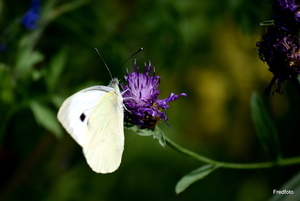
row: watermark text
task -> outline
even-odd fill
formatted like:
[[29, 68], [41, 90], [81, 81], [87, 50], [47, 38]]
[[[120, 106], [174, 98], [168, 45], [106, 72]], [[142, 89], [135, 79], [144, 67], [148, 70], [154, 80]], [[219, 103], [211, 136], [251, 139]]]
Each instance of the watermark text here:
[[281, 190], [273, 189], [273, 194], [294, 194], [294, 191], [292, 190], [285, 190], [287, 189]]

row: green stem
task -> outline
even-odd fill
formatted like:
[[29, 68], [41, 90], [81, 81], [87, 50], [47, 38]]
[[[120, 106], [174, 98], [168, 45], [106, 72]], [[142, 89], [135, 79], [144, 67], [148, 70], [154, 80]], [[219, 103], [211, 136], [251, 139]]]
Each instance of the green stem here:
[[291, 165], [300, 164], [300, 157], [296, 157], [284, 159], [281, 159], [277, 161], [273, 161], [257, 163], [232, 163], [222, 162], [214, 160], [208, 158], [191, 151], [184, 148], [177, 144], [171, 140], [169, 138], [165, 137], [167, 144], [174, 149], [181, 153], [185, 155], [187, 155], [197, 160], [214, 165], [218, 166], [219, 167], [235, 169], [257, 169], [268, 168], [276, 166], [286, 166]]
[[47, 4], [47, 9], [45, 12], [45, 17], [46, 21], [51, 21], [63, 14], [70, 11], [74, 10], [82, 6], [88, 2], [90, 0], [78, 0], [72, 1], [68, 3], [63, 4], [56, 8], [54, 8], [55, 5], [57, 0], [56, 0], [53, 2], [49, 1], [48, 6]]

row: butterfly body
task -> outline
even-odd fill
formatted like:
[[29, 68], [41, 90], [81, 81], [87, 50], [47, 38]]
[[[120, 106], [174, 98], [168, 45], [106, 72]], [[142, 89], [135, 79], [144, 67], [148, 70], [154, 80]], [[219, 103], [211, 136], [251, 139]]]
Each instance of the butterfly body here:
[[73, 138], [83, 149], [84, 154], [88, 164], [95, 172], [102, 173], [108, 173], [113, 172], [120, 166], [122, 155], [124, 148], [124, 132], [123, 121], [124, 117], [123, 108], [123, 99], [118, 86], [119, 80], [115, 78], [113, 78], [108, 86], [95, 86], [84, 89], [78, 92], [66, 99], [59, 110], [57, 117], [63, 126]]

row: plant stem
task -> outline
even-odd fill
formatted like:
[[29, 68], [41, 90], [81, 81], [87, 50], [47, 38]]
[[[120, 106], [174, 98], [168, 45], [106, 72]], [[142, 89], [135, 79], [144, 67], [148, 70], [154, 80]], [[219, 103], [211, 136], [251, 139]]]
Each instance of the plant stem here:
[[232, 163], [222, 162], [214, 160], [208, 158], [191, 151], [182, 147], [171, 140], [169, 138], [165, 137], [167, 144], [168, 145], [179, 152], [185, 155], [187, 155], [197, 160], [224, 168], [239, 169], [257, 169], [268, 168], [276, 166], [283, 166], [300, 164], [300, 157], [296, 157], [284, 159], [280, 159], [277, 161], [273, 161], [257, 163]]

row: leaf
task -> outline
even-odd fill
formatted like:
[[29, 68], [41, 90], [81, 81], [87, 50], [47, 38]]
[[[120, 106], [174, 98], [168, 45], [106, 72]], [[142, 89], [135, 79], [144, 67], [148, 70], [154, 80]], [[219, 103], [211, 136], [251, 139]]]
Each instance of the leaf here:
[[50, 97], [51, 101], [57, 108], [61, 107], [62, 104], [66, 98], [62, 98], [62, 97], [55, 94]]
[[272, 157], [277, 158], [275, 159], [280, 159], [282, 155], [281, 154], [280, 145], [278, 137], [278, 133], [274, 123], [272, 120], [262, 99], [257, 93], [253, 93], [251, 99], [251, 110], [252, 120], [257, 134], [263, 147], [268, 154]]
[[8, 65], [7, 67], [4, 63], [0, 63], [0, 102], [3, 104], [9, 104], [13, 102], [14, 98], [14, 83], [12, 78], [9, 74], [7, 68], [8, 70]]
[[44, 60], [44, 55], [40, 52], [32, 49], [38, 37], [36, 36], [35, 32], [31, 32], [33, 33], [26, 35], [20, 39], [18, 44], [18, 48], [16, 52], [16, 56], [15, 61], [16, 61], [15, 66], [15, 70], [18, 76], [23, 77], [21, 78], [26, 78], [31, 75], [35, 65], [39, 63]]
[[48, 88], [51, 93], [59, 83], [59, 77], [64, 69], [67, 57], [67, 51], [66, 49], [62, 49], [60, 52], [55, 55], [51, 61], [49, 66], [49, 70], [45, 79], [46, 79], [46, 83]]
[[[274, 194], [269, 201], [286, 201], [297, 200], [299, 201], [300, 193], [300, 172], [299, 172], [281, 187], [278, 189], [272, 189], [272, 194]], [[276, 191], [279, 191], [284, 192], [284, 190], [288, 191], [290, 194], [287, 193], [283, 194], [276, 193]]]
[[218, 168], [216, 165], [213, 165], [209, 164], [204, 166], [203, 166], [195, 170], [181, 178], [177, 184], [175, 188], [175, 192], [178, 194], [182, 192], [188, 187], [195, 182], [201, 179], [202, 179], [213, 171]]
[[31, 75], [32, 75], [32, 79], [33, 81], [37, 81], [41, 79], [41, 78], [45, 76], [45, 70], [43, 69], [37, 69], [39, 70], [33, 69]]
[[15, 68], [18, 75], [19, 75], [23, 78], [25, 78], [29, 76], [32, 73], [34, 65], [44, 60], [44, 55], [37, 51], [32, 51], [32, 52], [28, 50], [24, 50], [24, 52], [19, 52], [19, 53], [16, 60], [16, 64]]
[[165, 147], [166, 143], [165, 137], [163, 132], [156, 126], [154, 130], [144, 129], [140, 129], [138, 126], [134, 125], [132, 126], [126, 127], [125, 125], [125, 129], [126, 128], [133, 131], [139, 135], [144, 136], [153, 136], [153, 138], [158, 140], [160, 145], [164, 147]]
[[54, 134], [57, 138], [61, 138], [62, 136], [63, 131], [61, 127], [56, 118], [56, 114], [54, 114], [54, 112], [44, 105], [36, 101], [31, 101], [29, 104], [30, 107], [38, 124], [39, 124]]

